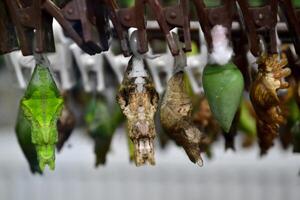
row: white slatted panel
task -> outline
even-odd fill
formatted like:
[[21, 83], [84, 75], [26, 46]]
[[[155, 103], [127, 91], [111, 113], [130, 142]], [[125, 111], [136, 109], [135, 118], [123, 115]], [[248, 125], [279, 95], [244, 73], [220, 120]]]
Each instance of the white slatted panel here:
[[265, 159], [258, 159], [258, 149], [247, 151], [242, 150], [237, 153], [224, 152], [221, 143], [215, 145], [215, 158], [211, 161], [205, 160], [205, 166], [200, 168], [190, 162], [182, 150], [172, 145], [165, 152], [157, 151], [156, 156], [157, 165], [153, 167], [142, 167], [138, 168], [128, 163], [127, 144], [120, 129], [114, 139], [112, 152], [109, 154], [107, 166], [96, 169], [92, 166], [94, 161], [92, 142], [84, 136], [82, 132], [77, 130], [68, 143], [73, 147], [63, 149], [62, 153], [57, 156], [56, 168], [55, 172], [48, 172], [43, 176], [31, 176], [27, 164], [18, 146], [13, 130], [0, 129], [0, 200], [19, 200], [23, 199], [38, 200], [64, 200], [68, 199], [77, 200], [97, 200], [101, 199], [110, 200], [114, 199], [143, 200], [165, 199], [178, 200], [186, 199], [190, 200], [209, 199], [215, 200], [219, 199], [242, 200], [262, 199], [283, 200], [281, 199], [296, 200], [300, 199], [300, 178], [298, 174], [300, 167], [300, 155], [281, 152], [278, 147], [272, 149]]

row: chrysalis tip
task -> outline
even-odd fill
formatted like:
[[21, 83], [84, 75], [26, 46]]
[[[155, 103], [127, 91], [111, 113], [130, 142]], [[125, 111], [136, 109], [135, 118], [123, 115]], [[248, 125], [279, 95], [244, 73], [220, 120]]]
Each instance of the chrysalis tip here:
[[200, 157], [200, 159], [196, 161], [196, 163], [199, 167], [203, 167], [203, 161]]

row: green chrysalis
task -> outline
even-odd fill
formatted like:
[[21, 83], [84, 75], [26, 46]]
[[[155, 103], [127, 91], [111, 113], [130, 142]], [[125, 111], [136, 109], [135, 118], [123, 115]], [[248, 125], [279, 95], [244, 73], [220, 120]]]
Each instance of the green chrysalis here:
[[31, 132], [31, 140], [36, 149], [39, 166], [42, 172], [44, 170], [46, 163], [51, 168], [49, 169], [54, 170], [55, 166], [55, 145], [58, 139], [57, 126], [57, 121], [61, 113], [63, 106], [63, 100], [57, 87], [52, 77], [48, 67], [37, 64], [35, 68], [30, 81], [25, 92], [25, 94], [20, 103], [21, 110], [24, 114], [25, 118], [30, 122]]
[[244, 84], [243, 77], [241, 73], [237, 67], [231, 62], [230, 62], [222, 66], [217, 64], [207, 65], [204, 70], [202, 80], [203, 78], [203, 85], [204, 91], [209, 103], [212, 112], [215, 118], [219, 123], [222, 128], [225, 132], [229, 132], [234, 117], [237, 110], [240, 104], [242, 93], [244, 88]]
[[26, 119], [22, 110], [19, 110], [17, 121], [15, 129], [17, 138], [20, 146], [26, 158], [29, 163], [30, 169], [32, 173], [38, 173], [42, 174], [42, 172], [39, 166], [36, 149], [33, 143], [32, 142], [32, 136], [31, 131], [30, 122]]
[[110, 149], [111, 142], [116, 129], [123, 120], [123, 116], [119, 107], [115, 102], [110, 109], [109, 103], [99, 98], [93, 98], [88, 104], [85, 116], [85, 121], [87, 125], [89, 134], [92, 136], [95, 142], [95, 146], [94, 151], [96, 155], [96, 166], [101, 164], [105, 164], [106, 160], [106, 156]]
[[240, 130], [247, 135], [252, 138], [255, 138], [256, 136], [256, 122], [255, 118], [251, 115], [249, 108], [248, 109], [246, 100], [243, 100], [241, 104], [240, 110], [239, 127]]

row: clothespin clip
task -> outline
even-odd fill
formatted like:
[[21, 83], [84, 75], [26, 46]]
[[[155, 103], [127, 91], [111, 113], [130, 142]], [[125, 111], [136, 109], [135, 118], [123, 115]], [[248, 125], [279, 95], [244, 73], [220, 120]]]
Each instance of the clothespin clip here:
[[[94, 54], [101, 51], [95, 47], [95, 43], [91, 43], [93, 37], [92, 32], [88, 27], [88, 18], [82, 13], [79, 18], [73, 17], [87, 23], [87, 27], [82, 28], [87, 30], [83, 41], [82, 35], [76, 31], [70, 22], [66, 20], [63, 14], [63, 11], [50, 0], [33, 0], [29, 2], [26, 0], [20, 0], [21, 3], [17, 3], [16, 0], [5, 0], [13, 22], [16, 27], [21, 50], [22, 50], [23, 55], [30, 55], [33, 53], [32, 46], [33, 35], [36, 35], [36, 48], [34, 51], [38, 53], [43, 52], [54, 52], [53, 42], [52, 31], [51, 27], [52, 21], [51, 22], [53, 16], [63, 28], [67, 35], [83, 49], [87, 54]], [[106, 18], [105, 12], [92, 10], [93, 15], [92, 20], [92, 24], [98, 27], [98, 33], [103, 34], [103, 32], [107, 33], [106, 27], [101, 26], [103, 20], [107, 23], [106, 19], [99, 18], [100, 13], [103, 18]], [[107, 34], [105, 38], [101, 43], [101, 49], [106, 50], [108, 46], [107, 42], [108, 38]], [[59, 5], [65, 6], [68, 5], [65, 1]], [[88, 5], [84, 3], [85, 1], [78, 0], [79, 4], [81, 2], [88, 7]], [[77, 7], [84, 8], [81, 5]], [[84, 10], [83, 13], [88, 14]], [[102, 4], [98, 2], [97, 5]]]
[[[73, 65], [72, 60], [72, 56], [69, 46], [72, 42], [64, 36], [63, 31], [59, 24], [54, 20], [53, 26], [56, 51], [55, 53], [48, 53], [46, 54], [51, 64], [51, 70], [58, 76], [54, 76], [54, 77], [59, 88], [65, 91], [70, 90], [74, 86], [75, 82], [73, 76], [73, 72], [72, 67]], [[4, 56], [5, 60], [9, 66], [13, 66], [20, 88], [25, 89], [30, 77], [27, 77], [28, 74], [32, 75], [35, 65], [35, 60], [33, 56], [23, 56], [21, 51], [15, 51]], [[27, 70], [30, 73], [26, 73]]]
[[165, 14], [166, 19], [169, 25], [169, 29], [171, 29], [177, 27], [182, 29], [183, 30], [184, 42], [183, 50], [186, 51], [191, 51], [191, 36], [190, 31], [189, 12], [189, 1], [187, 0], [180, 0], [178, 5], [166, 7], [167, 8], [163, 8], [163, 10]]
[[298, 17], [295, 9], [294, 8], [291, 0], [279, 0], [279, 4], [285, 16], [289, 30], [291, 33], [291, 34], [293, 37], [295, 49], [298, 55], [300, 56], [300, 9], [299, 12], [299, 17]]
[[63, 90], [63, 91], [67, 91], [71, 89], [75, 84], [74, 74], [73, 67], [73, 62], [72, 53], [69, 48], [70, 46], [73, 42], [68, 38], [64, 35], [62, 27], [60, 26], [56, 20], [53, 20], [53, 27], [54, 37], [56, 52], [52, 53], [47, 53], [47, 55], [51, 63], [51, 67], [57, 76], [58, 84], [59, 88]]
[[104, 55], [110, 66], [113, 70], [113, 71], [117, 78], [119, 84], [121, 84], [121, 83], [123, 79], [123, 75], [128, 64], [130, 57], [125, 57], [121, 54], [116, 55], [112, 52], [111, 47], [107, 52], [103, 52]]
[[0, 45], [0, 55], [6, 53], [10, 52], [14, 50], [18, 49], [18, 43], [16, 33], [14, 27], [14, 26], [8, 13], [8, 11], [4, 1], [0, 1]]
[[[34, 51], [38, 53], [47, 52], [51, 52], [55, 51], [54, 46], [52, 28], [52, 17], [47, 14], [42, 12], [42, 0], [34, 0], [30, 1], [26, 0], [22, 0], [18, 1], [14, 0], [5, 0], [8, 9], [10, 14], [11, 19], [15, 26], [21, 51], [22, 51], [23, 55], [31, 55]], [[33, 51], [33, 38], [35, 34], [35, 48]]]
[[109, 18], [109, 13], [108, 8], [105, 2], [106, 1], [88, 1], [88, 6], [93, 14], [92, 23], [96, 26], [99, 37], [99, 41], [102, 51], [107, 51], [109, 48], [109, 43], [111, 32]]
[[204, 92], [202, 82], [202, 77], [204, 68], [206, 65], [208, 61], [208, 53], [207, 46], [205, 40], [204, 35], [201, 29], [200, 24], [198, 28], [199, 35], [200, 51], [197, 55], [193, 55], [187, 56], [187, 66], [185, 69], [185, 71], [189, 79], [192, 89], [195, 94], [201, 94]]
[[247, 0], [237, 0], [237, 8], [239, 15], [241, 19], [241, 24], [244, 26], [242, 26], [245, 30], [243, 31], [247, 32], [250, 49], [251, 53], [255, 56], [260, 56], [261, 54], [261, 49], [259, 44], [259, 40], [260, 40], [256, 31], [256, 26], [254, 21], [252, 15], [251, 11], [249, 9], [249, 5]]
[[121, 49], [125, 57], [126, 56], [130, 56], [131, 54], [128, 38], [128, 31], [125, 29], [123, 27], [118, 16], [117, 11], [119, 8], [115, 1], [116, 0], [105, 0], [105, 2], [107, 6], [110, 18], [116, 32], [119, 40]]
[[166, 48], [166, 52], [161, 54], [155, 55], [154, 54], [153, 50], [150, 46], [147, 48], [151, 49], [145, 54], [140, 54], [137, 49], [137, 44], [138, 42], [137, 37], [137, 33], [136, 29], [133, 28], [129, 30], [129, 34], [131, 38], [130, 42], [130, 46], [131, 50], [132, 51], [134, 56], [137, 57], [141, 58], [145, 60], [152, 77], [156, 91], [160, 94], [162, 94], [164, 90], [165, 85], [168, 79], [171, 78], [174, 67], [174, 58], [172, 54], [171, 53], [169, 48]]
[[[25, 89], [29, 80], [29, 77], [25, 77], [27, 73], [31, 75], [33, 72], [34, 67], [33, 58], [32, 56], [27, 56], [25, 57], [23, 56], [21, 51], [19, 50], [16, 51], [13, 51], [8, 54], [4, 55], [4, 59], [7, 66], [12, 66], [14, 69], [19, 86], [21, 89]], [[26, 61], [24, 61], [24, 60], [20, 62], [21, 59], [25, 59], [26, 57]], [[26, 65], [21, 64], [23, 63], [26, 63]]]
[[231, 29], [233, 20], [234, 8], [234, 0], [222, 0], [222, 6], [215, 7], [209, 8], [204, 4], [203, 0], [193, 0], [193, 2], [196, 8], [199, 21], [200, 24], [202, 29], [208, 46], [209, 52], [213, 51], [212, 50], [212, 44], [211, 29], [216, 25], [221, 25], [226, 28], [229, 35], [228, 34], [229, 41], [231, 38]]
[[[166, 52], [161, 54], [156, 58], [147, 58], [146, 61], [149, 70], [152, 76], [156, 90], [159, 94], [162, 94], [166, 85], [167, 81], [171, 78], [174, 66], [174, 58], [171, 53], [169, 48], [166, 48]], [[152, 57], [154, 57], [153, 49], [149, 46], [150, 51], [149, 52], [151, 56]]]
[[[179, 52], [178, 49], [170, 32], [170, 28], [168, 24], [161, 5], [158, 0], [135, 0], [135, 4], [132, 8], [128, 8], [118, 9], [116, 5], [114, 5], [113, 0], [107, 0], [111, 8], [115, 11], [111, 11], [111, 18], [114, 25], [118, 25], [115, 27], [119, 37], [121, 36], [120, 41], [121, 39], [121, 47], [125, 48], [126, 52], [124, 52], [124, 56], [128, 56], [129, 49], [128, 42], [128, 38], [125, 33], [130, 27], [137, 28], [138, 34], [138, 52], [142, 54], [146, 53], [148, 50], [148, 45], [146, 31], [146, 23], [144, 14], [145, 12], [146, 4], [148, 4], [156, 19], [160, 27], [166, 38], [167, 42], [172, 54], [176, 56]], [[127, 42], [123, 41], [127, 39]]]
[[173, 74], [178, 73], [176, 72], [184, 71], [186, 69], [187, 63], [187, 57], [185, 53], [183, 51], [182, 44], [179, 40], [179, 37], [177, 33], [176, 32], [172, 32], [172, 34], [174, 38], [176, 44], [179, 50], [179, 54], [174, 56]]
[[251, 50], [252, 53], [257, 56], [262, 52], [258, 50], [260, 46], [259, 40], [257, 35], [256, 37], [252, 30], [255, 29], [257, 33], [264, 37], [266, 41], [266, 48], [269, 53], [274, 54], [278, 52], [277, 47], [276, 25], [277, 25], [278, 0], [269, 0], [265, 5], [258, 7], [250, 7], [247, 1], [241, 0], [237, 0], [244, 15], [245, 24], [248, 30], [251, 30], [250, 34]]
[[[103, 62], [103, 54], [89, 55], [82, 51], [83, 50], [77, 46], [79, 45], [73, 44], [69, 47], [73, 53], [77, 65], [78, 65], [83, 83], [84, 90], [87, 92], [92, 92], [95, 88], [97, 92], [101, 92], [104, 91], [105, 87], [104, 75]], [[89, 75], [91, 74], [95, 74], [95, 77]]]
[[[65, 4], [61, 10], [63, 15], [73, 26], [74, 30], [82, 37], [84, 44], [91, 52], [87, 52], [91, 54], [99, 53], [103, 51], [108, 49], [108, 44], [109, 34], [108, 29], [109, 25], [105, 10], [104, 5], [97, 1], [96, 2], [92, 2], [84, 0], [72, 0]], [[94, 8], [97, 7], [98, 11]], [[93, 3], [93, 5], [89, 4]]]
[[292, 72], [292, 76], [298, 81], [300, 81], [300, 64], [299, 60], [297, 63], [297, 59], [295, 53], [295, 49], [288, 47], [288, 48], [284, 50], [284, 52], [286, 55], [288, 60], [288, 64]]

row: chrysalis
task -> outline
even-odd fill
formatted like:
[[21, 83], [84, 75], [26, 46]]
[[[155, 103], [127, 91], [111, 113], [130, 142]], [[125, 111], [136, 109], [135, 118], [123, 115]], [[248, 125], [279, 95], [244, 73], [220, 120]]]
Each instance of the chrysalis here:
[[126, 116], [128, 125], [128, 134], [134, 145], [134, 158], [136, 166], [139, 166], [148, 163], [152, 165], [156, 164], [155, 163], [154, 152], [154, 146], [153, 141], [156, 135], [155, 125], [154, 120], [154, 116], [156, 112], [158, 104], [158, 94], [155, 89], [153, 81], [145, 67], [143, 59], [133, 56], [130, 60], [117, 96], [117, 100], [119, 104], [124, 115]]
[[25, 117], [23, 111], [20, 109], [18, 114], [17, 121], [15, 129], [18, 141], [21, 148], [26, 158], [29, 163], [30, 169], [32, 173], [38, 173], [42, 174], [42, 172], [39, 166], [36, 149], [33, 143], [32, 142], [32, 133], [30, 123]]
[[203, 88], [210, 107], [211, 111], [223, 130], [228, 133], [230, 130], [234, 117], [239, 106], [242, 94], [244, 88], [244, 84], [243, 75], [232, 61], [233, 50], [228, 37], [230, 35], [229, 30], [225, 27], [221, 25], [216, 25], [211, 29], [212, 43], [212, 51], [209, 55], [210, 64], [207, 65], [204, 69], [202, 78]]
[[63, 106], [63, 99], [60, 94], [52, 77], [48, 67], [42, 66], [41, 64], [37, 64], [32, 75], [32, 77], [28, 85], [24, 96], [21, 100], [20, 105], [21, 112], [23, 112], [26, 119], [29, 121], [31, 130], [31, 140], [37, 152], [37, 156], [39, 164], [41, 171], [43, 171], [47, 163], [52, 171], [55, 167], [55, 146], [58, 140], [57, 127], [57, 121], [61, 113]]
[[119, 108], [115, 102], [111, 107], [103, 98], [98, 97], [94, 98], [88, 103], [87, 108], [85, 115], [85, 121], [87, 125], [88, 131], [91, 136], [94, 140], [95, 144], [94, 148], [94, 152], [96, 156], [95, 166], [104, 165], [106, 162], [107, 153], [109, 152], [112, 139], [116, 129], [123, 120], [122, 114]]
[[210, 109], [210, 107], [206, 98], [204, 97], [206, 96], [202, 96], [199, 101], [198, 111], [193, 115], [193, 120], [194, 122], [200, 129], [202, 131], [207, 135], [213, 140], [215, 140], [220, 132], [220, 127], [217, 121], [215, 120], [213, 115]]
[[213, 64], [207, 65], [204, 70], [202, 80], [203, 78], [203, 87], [209, 104], [212, 112], [215, 118], [219, 123], [222, 128], [225, 132], [229, 132], [231, 125], [237, 110], [240, 104], [241, 99], [244, 86], [243, 76], [237, 67], [231, 62], [224, 65]]
[[235, 138], [237, 134], [238, 130], [238, 122], [240, 114], [240, 113], [239, 109], [236, 113], [232, 122], [232, 124], [228, 132], [222, 131], [222, 134], [224, 138], [225, 142], [225, 150], [231, 149], [231, 150], [235, 151]]
[[69, 138], [75, 126], [76, 120], [74, 114], [70, 109], [66, 103], [66, 98], [65, 101], [64, 107], [62, 111], [62, 113], [57, 123], [58, 135], [58, 141], [56, 146], [59, 152], [61, 150], [64, 144]]
[[250, 101], [244, 99], [241, 104], [240, 108], [240, 112], [239, 125], [238, 127], [242, 134], [243, 132], [244, 136], [242, 147], [251, 147], [256, 139], [256, 125], [255, 114], [252, 106], [250, 102]]
[[275, 54], [273, 55], [262, 55], [258, 62], [258, 73], [256, 78], [251, 87], [250, 94], [251, 101], [255, 110], [257, 117], [257, 131], [259, 139], [259, 143], [261, 150], [261, 155], [266, 154], [267, 150], [273, 145], [273, 140], [277, 135], [279, 126], [285, 122], [284, 116], [280, 107], [280, 101], [277, 92], [279, 89], [288, 88], [288, 83], [283, 80], [286, 77], [291, 73], [290, 69], [285, 67], [287, 64], [287, 60], [285, 54], [282, 54], [279, 58], [279, 55]]
[[183, 147], [187, 154], [189, 158], [193, 163], [197, 163], [200, 167], [204, 164], [200, 155], [201, 150], [200, 147], [203, 142], [204, 136], [197, 127], [193, 124], [192, 119], [192, 103], [190, 98], [186, 90], [184, 82], [184, 72], [180, 71], [175, 73], [172, 78], [168, 81], [166, 91], [163, 98], [162, 103], [160, 110], [160, 115], [161, 123], [167, 134], [179, 145]]

